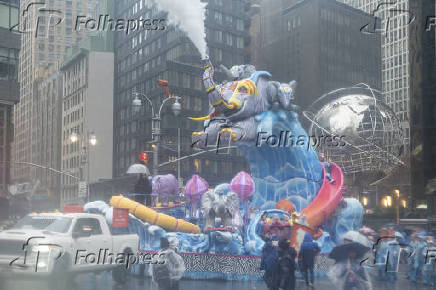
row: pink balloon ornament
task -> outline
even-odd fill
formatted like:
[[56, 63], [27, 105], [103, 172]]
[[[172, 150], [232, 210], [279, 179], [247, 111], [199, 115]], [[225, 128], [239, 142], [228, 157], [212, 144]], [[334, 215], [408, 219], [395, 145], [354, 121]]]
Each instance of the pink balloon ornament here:
[[230, 184], [230, 187], [232, 191], [236, 192], [241, 201], [245, 201], [249, 199], [253, 194], [255, 190], [255, 185], [254, 181], [250, 175], [246, 172], [241, 171], [233, 178]]
[[184, 194], [186, 199], [192, 202], [196, 202], [201, 199], [201, 196], [209, 189], [209, 185], [207, 181], [198, 175], [193, 175], [187, 182], [184, 190]]

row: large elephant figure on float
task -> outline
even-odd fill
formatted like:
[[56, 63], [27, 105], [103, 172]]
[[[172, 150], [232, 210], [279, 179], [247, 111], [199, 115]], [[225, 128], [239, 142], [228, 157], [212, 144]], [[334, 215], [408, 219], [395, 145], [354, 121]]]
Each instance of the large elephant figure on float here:
[[271, 109], [295, 110], [299, 107], [293, 104], [296, 82], [282, 83], [271, 81], [271, 74], [265, 71], [256, 71], [253, 65], [245, 65], [235, 66], [230, 70], [224, 69], [232, 80], [224, 83], [220, 85], [216, 84], [213, 78], [214, 74], [214, 69], [209, 59], [206, 58], [203, 76], [203, 81], [209, 100], [212, 109], [208, 115], [200, 118], [191, 118], [192, 120], [201, 121], [205, 121], [204, 131], [198, 132], [194, 132], [192, 138], [193, 144], [203, 149], [209, 145], [215, 145], [220, 143], [242, 141], [252, 141], [256, 139], [259, 120], [256, 120], [256, 116]]
[[[256, 184], [256, 190], [251, 205], [255, 205], [263, 209], [274, 208], [276, 202], [281, 199], [288, 199], [295, 204], [297, 212], [301, 210], [310, 202], [317, 192], [322, 182], [322, 169], [316, 153], [306, 132], [301, 125], [298, 118], [299, 107], [294, 104], [295, 96], [296, 82], [282, 83], [271, 80], [271, 74], [265, 71], [257, 71], [253, 65], [241, 65], [235, 66], [230, 69], [224, 68], [230, 80], [217, 85], [214, 80], [214, 68], [209, 59], [204, 59], [203, 83], [210, 103], [210, 111], [206, 116], [198, 118], [190, 118], [196, 121], [204, 121], [203, 131], [192, 133], [192, 145], [200, 148], [215, 147], [218, 153], [220, 148], [237, 145], [238, 149], [249, 163], [251, 172]], [[267, 142], [278, 136], [282, 136], [285, 131], [303, 139], [304, 146], [272, 146]]]
[[217, 186], [214, 190], [210, 190], [203, 195], [201, 201], [201, 207], [206, 219], [205, 229], [212, 228], [216, 228], [215, 222], [215, 218], [217, 217], [221, 218], [221, 222], [224, 227], [233, 226], [233, 220], [239, 211], [239, 199], [236, 193], [229, 190], [229, 184], [225, 183]]

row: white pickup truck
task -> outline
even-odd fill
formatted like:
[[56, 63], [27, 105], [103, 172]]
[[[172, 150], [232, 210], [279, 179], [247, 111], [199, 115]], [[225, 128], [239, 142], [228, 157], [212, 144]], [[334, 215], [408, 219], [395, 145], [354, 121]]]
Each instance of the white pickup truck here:
[[85, 272], [112, 271], [113, 279], [119, 283], [123, 283], [127, 280], [128, 268], [137, 261], [136, 258], [138, 253], [139, 239], [136, 234], [125, 234], [113, 235], [104, 217], [96, 214], [82, 213], [72, 213], [66, 214], [52, 213], [50, 214], [30, 214], [19, 221], [11, 229], [0, 232], [0, 280], [11, 277], [20, 278], [30, 278], [42, 277], [53, 280], [66, 280], [74, 278], [75, 274]]

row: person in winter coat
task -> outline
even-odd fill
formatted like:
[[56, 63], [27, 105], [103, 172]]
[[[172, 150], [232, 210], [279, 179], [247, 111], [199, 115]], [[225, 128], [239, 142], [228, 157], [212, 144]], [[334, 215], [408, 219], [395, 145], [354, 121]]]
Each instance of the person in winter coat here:
[[424, 251], [427, 245], [425, 240], [425, 236], [417, 233], [416, 238], [416, 242], [414, 245], [414, 263], [412, 280], [413, 282], [417, 282], [419, 277], [422, 273], [422, 271], [425, 261], [425, 255]]
[[377, 249], [375, 253], [375, 257], [377, 270], [377, 279], [380, 281], [385, 281], [387, 280], [386, 265], [386, 260], [388, 253], [388, 242], [385, 236], [378, 241], [378, 245]]
[[277, 265], [278, 257], [278, 251], [277, 247], [273, 245], [272, 240], [265, 236], [266, 241], [264, 246], [262, 250], [262, 253], [260, 269], [265, 271], [263, 278], [269, 290], [278, 290], [278, 280], [277, 276], [278, 272], [278, 263]]
[[279, 240], [278, 260], [278, 264], [279, 268], [278, 273], [278, 280], [279, 290], [295, 290], [295, 264], [296, 252], [294, 248], [290, 247], [289, 242], [284, 239]]
[[406, 275], [406, 279], [412, 279], [414, 273], [415, 261], [416, 256], [415, 254], [415, 250], [417, 246], [418, 242], [418, 238], [416, 238], [416, 235], [412, 235], [408, 247], [406, 248], [407, 254], [406, 252], [407, 266]]
[[161, 238], [161, 250], [158, 252], [160, 259], [164, 259], [156, 264], [152, 264], [152, 278], [154, 282], [158, 285], [158, 290], [179, 290], [179, 281], [182, 277], [185, 270], [185, 265], [182, 257], [176, 253], [176, 252], [170, 245], [170, 243], [167, 238]]
[[386, 279], [391, 282], [396, 282], [397, 280], [397, 275], [399, 266], [399, 262], [401, 251], [400, 244], [398, 240], [394, 238], [390, 238], [387, 242], [389, 257], [386, 258]]
[[135, 197], [135, 201], [146, 205], [147, 206], [152, 206], [151, 196], [152, 190], [152, 186], [150, 181], [147, 175], [145, 174], [141, 174], [140, 177], [135, 185], [134, 190], [135, 194], [136, 193]]
[[308, 286], [313, 286], [314, 280], [314, 264], [316, 255], [320, 252], [319, 245], [315, 242], [310, 234], [306, 234], [302, 243], [299, 256], [299, 262], [301, 269], [303, 275]]

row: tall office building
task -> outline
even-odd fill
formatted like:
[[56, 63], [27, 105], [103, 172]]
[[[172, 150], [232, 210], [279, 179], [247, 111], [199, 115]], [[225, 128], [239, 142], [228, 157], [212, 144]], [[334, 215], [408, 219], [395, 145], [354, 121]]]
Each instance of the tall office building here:
[[[34, 142], [34, 150], [39, 154], [35, 154], [32, 163], [43, 165], [56, 170], [60, 170], [61, 143], [61, 108], [62, 104], [60, 94], [62, 91], [62, 83], [58, 71], [51, 72], [48, 70], [42, 70], [39, 76], [34, 82], [33, 96], [36, 115], [34, 119], [36, 123], [34, 127], [36, 131], [36, 136], [40, 136]], [[38, 175], [38, 188], [35, 188], [33, 204], [33, 209], [47, 209], [57, 207], [59, 203], [60, 181], [60, 175], [54, 171], [41, 169]]]
[[405, 140], [405, 153], [408, 153], [410, 146], [409, 106], [410, 98], [409, 80], [410, 76], [409, 69], [409, 37], [408, 24], [414, 16], [409, 9], [409, 0], [384, 1], [376, 0], [337, 0], [352, 6], [374, 16], [371, 22], [364, 28], [362, 32], [381, 35], [382, 87], [382, 91], [385, 103], [389, 105], [397, 115], [401, 123]]
[[[58, 68], [58, 64], [63, 58], [67, 49], [86, 36], [87, 30], [75, 28], [77, 16], [88, 15], [95, 9], [95, 1], [74, 0], [70, 1], [45, 1], [45, 4], [29, 0], [20, 2], [20, 23], [17, 29], [21, 30], [21, 47], [19, 59], [19, 70], [18, 75], [20, 86], [20, 101], [14, 108], [14, 161], [35, 163], [43, 166], [60, 165], [60, 154], [51, 151], [49, 156], [45, 155], [51, 149], [46, 147], [46, 140], [60, 138], [58, 128], [53, 130], [39, 127], [44, 121], [45, 116], [51, 117], [57, 116], [57, 120], [46, 121], [46, 125], [52, 122], [61, 123], [61, 114], [57, 112], [54, 116], [50, 113], [51, 107], [47, 108], [44, 104], [47, 96], [38, 97], [38, 92], [43, 93], [43, 87], [49, 85], [50, 81], [44, 78], [56, 78], [53, 74]], [[51, 188], [49, 184], [42, 184], [42, 181], [47, 181], [47, 171], [34, 166], [23, 165], [14, 167], [13, 175], [15, 183], [26, 182], [38, 184], [41, 191], [46, 191]], [[53, 108], [60, 109], [58, 100], [52, 100]], [[53, 169], [59, 170], [60, 166]], [[59, 194], [58, 192], [50, 194]]]
[[[119, 177], [125, 174], [128, 167], [137, 161], [138, 154], [143, 151], [152, 151], [151, 109], [148, 102], [144, 100], [143, 106], [139, 112], [132, 110], [133, 91], [147, 95], [152, 101], [156, 113], [165, 97], [164, 89], [158, 86], [157, 80], [162, 79], [168, 80], [171, 93], [180, 97], [183, 109], [179, 117], [174, 116], [169, 105], [163, 107], [161, 118], [161, 141], [158, 159], [160, 164], [175, 159], [178, 154], [178, 127], [181, 132], [181, 157], [197, 152], [191, 148], [191, 134], [202, 127], [203, 123], [188, 120], [187, 117], [205, 115], [210, 108], [202, 83], [202, 70], [199, 53], [184, 33], [172, 26], [166, 26], [164, 30], [153, 30], [140, 29], [127, 34], [115, 33], [115, 97], [114, 176]], [[216, 68], [222, 63], [228, 67], [237, 64], [243, 64], [249, 61], [248, 54], [245, 49], [249, 40], [248, 32], [249, 22], [248, 13], [250, 5], [248, 1], [240, 0], [208, 0], [205, 22], [209, 55]], [[229, 181], [238, 170], [247, 169], [242, 156], [219, 154], [203, 154], [181, 161], [181, 177], [185, 179], [198, 172], [212, 184]], [[167, 13], [145, 5], [151, 1], [139, 0], [135, 1], [116, 1], [116, 18], [167, 19]], [[159, 168], [159, 173], [172, 173], [177, 175], [177, 162]], [[150, 164], [153, 164], [152, 154], [149, 154]], [[216, 78], [221, 76], [217, 71]]]
[[428, 211], [428, 215], [434, 217], [436, 206], [436, 103], [435, 95], [436, 89], [436, 28], [432, 21], [436, 14], [436, 7], [435, 1], [430, 1], [411, 1], [409, 9], [416, 17], [415, 21], [409, 26], [409, 33], [410, 37], [409, 46], [410, 70], [410, 115], [411, 137], [411, 182], [412, 200], [414, 205], [427, 204]]
[[372, 17], [368, 14], [333, 0], [305, 0], [301, 1], [289, 0], [276, 1], [272, 0], [265, 0], [260, 3], [260, 24], [256, 32], [253, 27], [252, 34], [261, 34], [260, 48], [253, 46], [251, 50], [259, 50], [256, 67], [270, 72], [274, 79], [284, 82], [297, 81], [296, 98], [296, 103], [305, 109], [323, 95], [335, 89], [352, 86], [359, 83], [365, 83], [376, 89], [381, 89], [380, 35], [365, 35], [359, 32], [360, 27], [371, 21]]
[[79, 191], [79, 180], [88, 183], [93, 181], [112, 178], [113, 134], [113, 71], [114, 56], [112, 43], [107, 43], [104, 37], [90, 36], [87, 40], [82, 42], [71, 51], [60, 68], [62, 76], [63, 87], [62, 96], [62, 171], [67, 172], [79, 178], [77, 179], [62, 175], [61, 205], [80, 203], [87, 199], [87, 190]]
[[11, 164], [6, 162], [11, 160], [11, 144], [13, 140], [13, 105], [18, 102], [19, 89], [18, 88], [18, 58], [20, 43], [20, 35], [16, 32], [11, 32], [10, 28], [15, 26], [18, 22], [19, 8], [19, 0], [1, 0], [0, 3], [0, 197], [7, 197], [8, 183], [10, 183], [10, 172]]
[[[61, 187], [60, 204], [79, 204], [88, 199], [89, 183], [112, 178], [113, 134], [113, 87], [114, 71], [113, 32], [108, 26], [88, 32], [88, 37], [69, 49], [63, 62], [60, 67], [62, 86], [61, 98], [62, 102], [62, 137], [60, 141], [62, 145], [61, 169], [77, 177], [75, 178], [63, 175], [61, 181]], [[96, 4], [92, 19], [101, 19], [106, 15], [113, 14], [114, 0], [99, 0]]]

